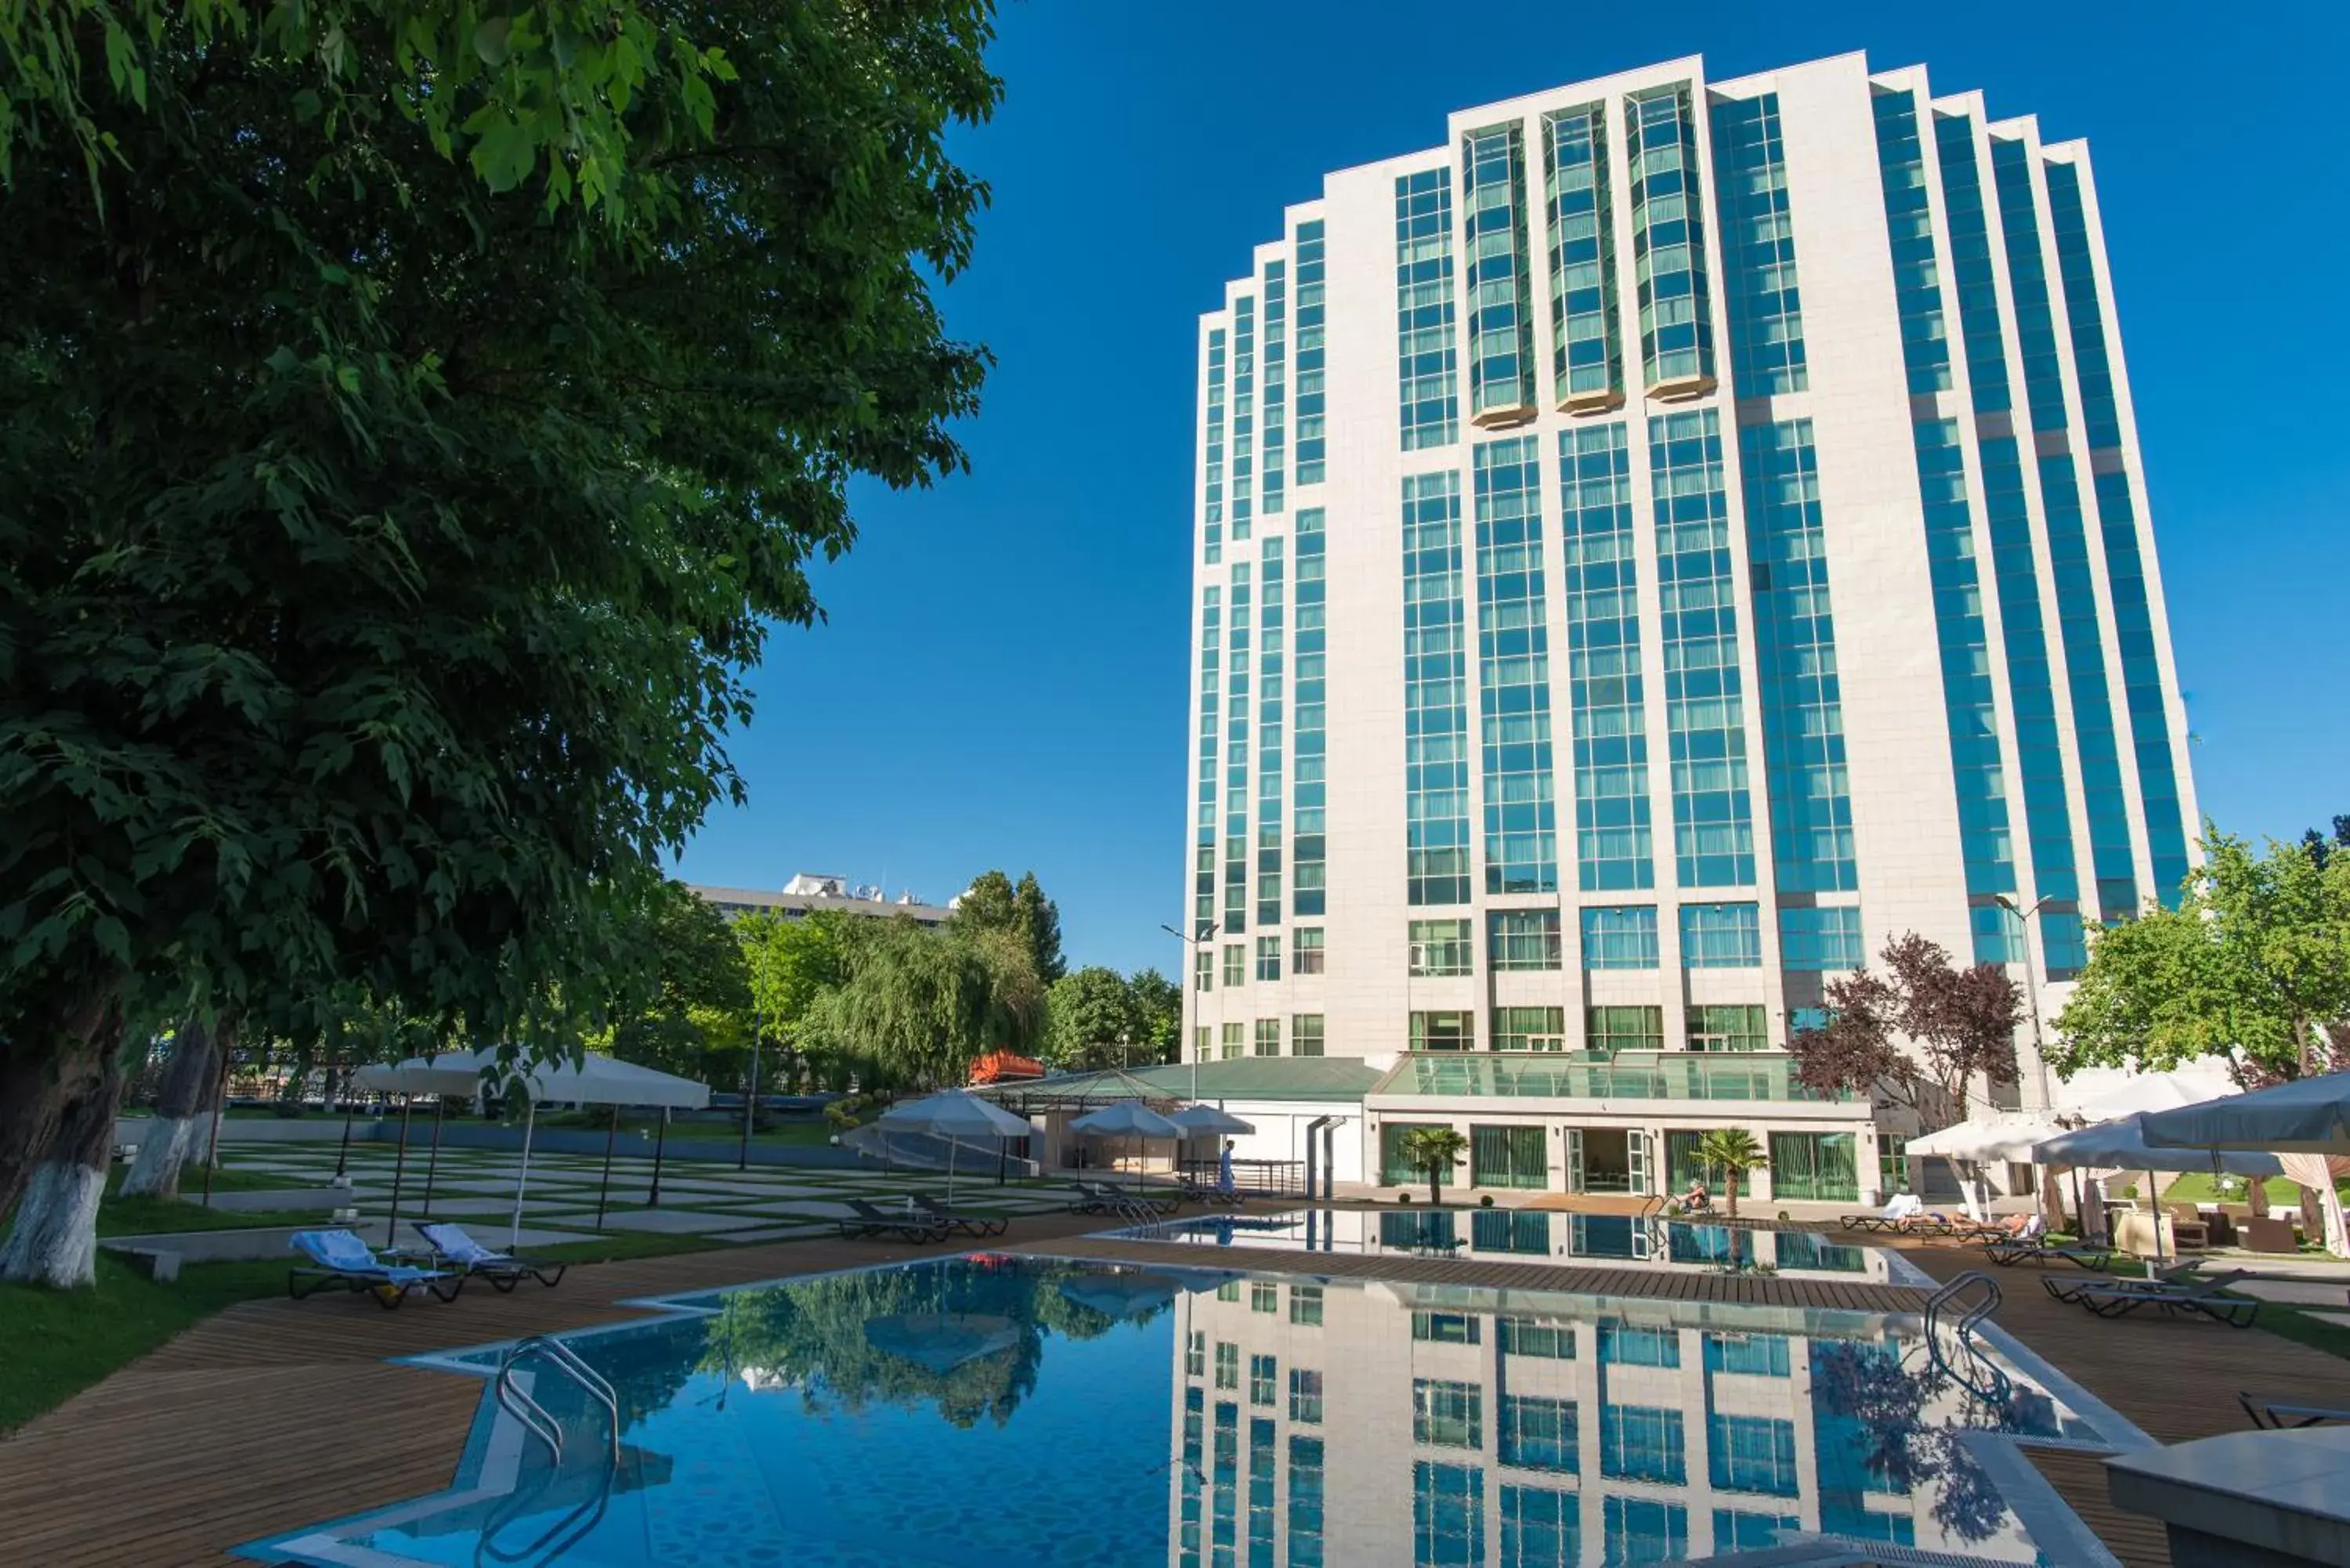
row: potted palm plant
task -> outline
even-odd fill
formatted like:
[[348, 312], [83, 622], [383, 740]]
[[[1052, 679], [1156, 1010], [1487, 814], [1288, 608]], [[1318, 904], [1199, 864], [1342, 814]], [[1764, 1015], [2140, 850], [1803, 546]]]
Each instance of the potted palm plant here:
[[1737, 1217], [1738, 1181], [1747, 1170], [1768, 1167], [1768, 1159], [1752, 1133], [1742, 1128], [1716, 1128], [1704, 1133], [1695, 1151], [1701, 1165], [1711, 1172], [1722, 1172], [1729, 1219]]
[[1443, 1127], [1419, 1127], [1408, 1130], [1399, 1142], [1399, 1151], [1411, 1167], [1424, 1172], [1430, 1180], [1430, 1205], [1440, 1202], [1440, 1184], [1444, 1174], [1457, 1166], [1469, 1146], [1469, 1140], [1455, 1129]]

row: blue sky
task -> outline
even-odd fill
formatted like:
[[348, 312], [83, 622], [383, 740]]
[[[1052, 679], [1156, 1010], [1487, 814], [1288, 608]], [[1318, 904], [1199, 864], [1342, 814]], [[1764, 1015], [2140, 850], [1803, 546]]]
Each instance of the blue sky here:
[[1058, 903], [1072, 961], [1175, 971], [1183, 889], [1187, 622], [1196, 317], [1325, 171], [1435, 144], [1448, 110], [1690, 52], [1721, 78], [1859, 48], [1880, 68], [1923, 61], [1941, 91], [1981, 88], [1993, 115], [2036, 113], [2047, 138], [2089, 137], [2095, 157], [2203, 809], [2229, 830], [2289, 836], [2350, 807], [2350, 642], [2341, 607], [2350, 508], [2349, 337], [2343, 304], [2350, 223], [2336, 201], [2350, 140], [2331, 95], [2285, 75], [2293, 63], [2341, 59], [2350, 24], [2330, 5], [2187, 10], [2025, 5], [1569, 6], [1487, 0], [1471, 7], [1370, 0], [1014, 0], [991, 59], [1008, 88], [996, 120], [958, 139], [958, 156], [994, 187], [973, 267], [945, 296], [951, 327], [998, 355], [981, 415], [962, 431], [973, 470], [925, 493], [859, 494], [860, 544], [817, 579], [829, 624], [775, 635], [759, 678], [759, 717], [733, 746], [752, 801], [712, 815], [681, 867], [692, 880], [773, 888], [796, 869], [829, 871], [942, 899], [984, 867], [1035, 868]]

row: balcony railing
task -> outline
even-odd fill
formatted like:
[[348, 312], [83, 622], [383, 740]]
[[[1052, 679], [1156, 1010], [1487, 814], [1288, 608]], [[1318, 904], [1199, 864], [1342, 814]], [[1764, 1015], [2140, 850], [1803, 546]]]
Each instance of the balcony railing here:
[[1800, 1102], [1832, 1103], [1850, 1101], [1849, 1093], [1819, 1094], [1797, 1080], [1791, 1057], [1780, 1053], [1674, 1053], [1627, 1052], [1607, 1057], [1513, 1053], [1416, 1053], [1406, 1055], [1371, 1092], [1375, 1096], [1412, 1095], [1514, 1098]]

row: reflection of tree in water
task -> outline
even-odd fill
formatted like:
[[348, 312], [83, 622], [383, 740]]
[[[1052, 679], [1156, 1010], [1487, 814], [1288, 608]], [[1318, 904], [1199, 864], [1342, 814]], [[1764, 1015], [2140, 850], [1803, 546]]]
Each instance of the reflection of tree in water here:
[[1912, 1371], [1890, 1347], [1872, 1343], [1815, 1341], [1813, 1347], [1814, 1397], [1825, 1413], [1856, 1423], [1865, 1469], [1900, 1493], [1914, 1493], [1925, 1481], [1941, 1482], [1931, 1518], [1961, 1541], [1979, 1542], [1989, 1538], [2008, 1517], [2009, 1510], [1987, 1476], [1966, 1451], [1960, 1437], [1973, 1427], [2033, 1430], [2053, 1423], [2053, 1407], [2039, 1394], [2018, 1389], [2003, 1407], [1985, 1407], [1970, 1401], [1969, 1413], [1990, 1417], [1975, 1423], [1954, 1417], [1926, 1421], [1929, 1403], [1960, 1386], [1930, 1361]]
[[[1035, 1386], [1047, 1334], [1079, 1340], [1096, 1338], [1113, 1327], [1112, 1317], [1064, 1295], [1062, 1282], [1095, 1274], [1069, 1265], [977, 1259], [933, 1266], [863, 1272], [729, 1293], [707, 1324], [700, 1372], [729, 1376], [755, 1369], [766, 1382], [795, 1387], [810, 1413], [858, 1413], [874, 1406], [912, 1410], [928, 1403], [955, 1427], [971, 1427], [985, 1417], [1002, 1426]], [[983, 1323], [993, 1335], [1009, 1331], [1010, 1343], [935, 1367], [875, 1344], [867, 1328], [878, 1320]], [[1139, 1314], [1139, 1321], [1157, 1315], [1155, 1307]]]

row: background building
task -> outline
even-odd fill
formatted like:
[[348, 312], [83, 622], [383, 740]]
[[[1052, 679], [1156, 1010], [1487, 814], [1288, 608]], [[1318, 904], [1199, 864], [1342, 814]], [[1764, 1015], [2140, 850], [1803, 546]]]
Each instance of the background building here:
[[815, 911], [827, 909], [875, 918], [906, 915], [925, 927], [940, 926], [951, 916], [954, 903], [942, 907], [919, 902], [910, 891], [890, 901], [879, 886], [854, 885], [838, 877], [797, 872], [778, 892], [691, 885], [691, 890], [731, 919], [756, 911], [775, 914], [785, 919], [802, 919]]
[[[1196, 1056], [1481, 1051], [1623, 1054], [1781, 1051], [1830, 977], [1907, 930], [2032, 980], [2043, 1015], [2084, 961], [2083, 927], [2176, 895], [2196, 819], [2161, 591], [2087, 149], [1988, 115], [1976, 93], [1936, 97], [1922, 67], [1874, 73], [1853, 54], [1721, 83], [1689, 58], [1452, 114], [1442, 147], [1331, 174], [1202, 321], [1192, 655], [1187, 1047]], [[1837, 1167], [1832, 1189], [1874, 1187], [1866, 1106], [1803, 1158]], [[1570, 1170], [1565, 1112], [1514, 1108], [1554, 1136], [1546, 1169]], [[2043, 1095], [2026, 1024], [2022, 1103]], [[1767, 1103], [1738, 1119], [1769, 1133]]]

